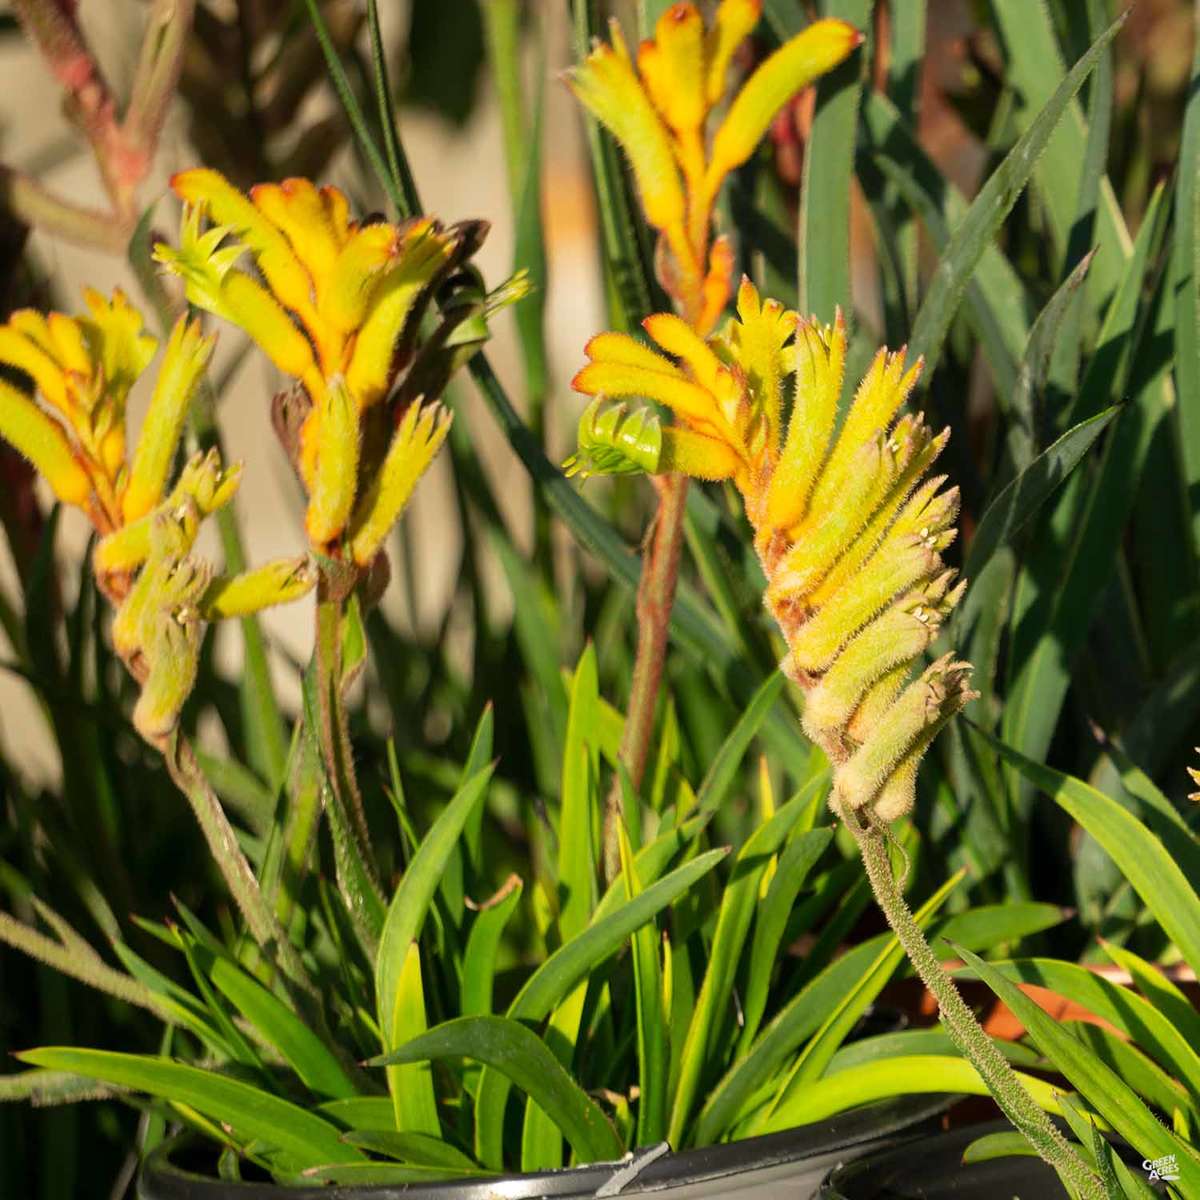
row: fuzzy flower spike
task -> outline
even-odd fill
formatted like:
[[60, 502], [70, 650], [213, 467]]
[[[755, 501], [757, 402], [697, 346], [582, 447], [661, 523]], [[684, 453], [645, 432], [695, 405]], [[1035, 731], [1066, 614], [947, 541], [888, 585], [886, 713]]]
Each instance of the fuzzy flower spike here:
[[243, 329], [295, 387], [276, 399], [276, 425], [309, 495], [306, 526], [311, 544], [323, 554], [351, 557], [359, 567], [369, 564], [449, 430], [450, 414], [435, 400], [453, 367], [486, 336], [486, 314], [522, 294], [522, 282], [448, 308], [439, 329], [421, 343], [417, 332], [433, 294], [477, 249], [487, 230], [483, 222], [466, 223], [446, 229], [424, 216], [401, 224], [351, 218], [346, 197], [337, 189], [296, 178], [253, 187], [245, 196], [212, 169], [193, 169], [175, 175], [171, 185], [185, 205], [179, 247], [158, 244], [154, 257], [185, 282], [188, 301]]
[[735, 52], [755, 27], [761, 14], [761, 0], [721, 0], [708, 28], [695, 4], [686, 1], [669, 5], [655, 25], [655, 36], [642, 42], [632, 57], [616, 21], [610, 23], [610, 45], [597, 41], [586, 60], [566, 76], [577, 97], [620, 143], [630, 162], [646, 218], [659, 233], [658, 273], [689, 324], [705, 333], [712, 329], [729, 300], [734, 256], [726, 238], [709, 244], [712, 207], [725, 177], [752, 156], [777, 112], [796, 92], [843, 61], [863, 39], [847, 22], [831, 19], [817, 20], [766, 59], [733, 97], [722, 120], [708, 137], [709, 117], [728, 95], [727, 75]]
[[[656, 349], [622, 333], [600, 333], [585, 348], [590, 362], [575, 376], [574, 388], [596, 398], [581, 419], [578, 451], [566, 466], [578, 474], [680, 471], [700, 479], [732, 481], [741, 494], [768, 583], [765, 599], [789, 646], [783, 669], [806, 691], [804, 729], [827, 753], [834, 767], [832, 803], [890, 821], [911, 811], [918, 763], [938, 730], [971, 699], [968, 665], [945, 655], [914, 676], [915, 667], [965, 588], [940, 556], [955, 536], [959, 492], [928, 472], [948, 439], [948, 430], [934, 435], [920, 414], [899, 415], [919, 376], [922, 363], [906, 364], [904, 352], [878, 351], [841, 425], [835, 429], [846, 351], [846, 334], [840, 311], [831, 327], [802, 320], [742, 281], [736, 315], [719, 335], [702, 340], [674, 314], [653, 315], [643, 324]], [[664, 426], [653, 407], [628, 408], [634, 398], [650, 399], [672, 410], [676, 422]], [[793, 377], [791, 416], [784, 420], [785, 383]]]
[[214, 339], [203, 336], [198, 322], [181, 316], [167, 340], [136, 448], [128, 455], [124, 412], [129, 392], [155, 356], [159, 343], [143, 331], [143, 318], [118, 289], [109, 300], [90, 289], [84, 293], [89, 313], [82, 316], [19, 310], [0, 329], [0, 362], [28, 379], [28, 389], [0, 380], [0, 435], [30, 460], [62, 502], [82, 508], [100, 536], [92, 562], [99, 587], [118, 608], [113, 625], [114, 646], [143, 689], [134, 713], [134, 725], [147, 740], [159, 745], [174, 729], [194, 682], [205, 623], [218, 617], [243, 615], [304, 595], [315, 579], [307, 556], [278, 560], [236, 576], [223, 576], [191, 552], [202, 520], [231, 501], [240, 482], [241, 466], [224, 467], [215, 451], [195, 454], [170, 482], [188, 411], [211, 357]]

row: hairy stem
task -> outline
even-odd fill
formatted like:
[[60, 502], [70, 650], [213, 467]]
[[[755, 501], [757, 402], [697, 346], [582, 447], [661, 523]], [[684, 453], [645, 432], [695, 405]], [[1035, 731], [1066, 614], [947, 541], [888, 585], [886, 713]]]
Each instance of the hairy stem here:
[[237, 841], [236, 835], [220, 803], [199, 766], [189, 742], [176, 732], [161, 749], [172, 780], [189, 801], [212, 854], [243, 917], [250, 932], [268, 961], [277, 964], [291, 984], [313, 997], [315, 992], [297, 951], [285, 935]]
[[[649, 537], [636, 599], [638, 638], [628, 706], [620, 752], [634, 788], [639, 788], [645, 773], [652, 737], [679, 567], [688, 480], [685, 475], [669, 475], [659, 481], [659, 508]], [[606, 803], [604, 835], [605, 874], [610, 882], [619, 873], [618, 822], [622, 812], [622, 794], [619, 779], [614, 778]]]
[[857, 841], [875, 897], [916, 972], [936, 1000], [948, 1034], [979, 1073], [1005, 1115], [1049, 1165], [1084, 1198], [1102, 1200], [1105, 1192], [1097, 1178], [1030, 1096], [1005, 1059], [964, 1002], [953, 980], [945, 971], [915, 921], [894, 876], [883, 831], [863, 821], [857, 812], [843, 807], [841, 816]]
[[382, 930], [386, 907], [371, 850], [369, 831], [355, 774], [343, 694], [341, 641], [346, 599], [353, 586], [353, 573], [328, 560], [321, 562], [316, 611], [316, 641], [314, 661], [306, 678], [306, 721], [317, 746], [327, 788], [327, 812], [334, 849], [337, 882], [367, 957], [374, 956]]
[[108, 966], [88, 947], [63, 944], [0, 910], [0, 941], [24, 953], [63, 974], [127, 1003], [143, 1007], [164, 1020], [170, 1020], [170, 1015], [150, 989], [127, 975]]

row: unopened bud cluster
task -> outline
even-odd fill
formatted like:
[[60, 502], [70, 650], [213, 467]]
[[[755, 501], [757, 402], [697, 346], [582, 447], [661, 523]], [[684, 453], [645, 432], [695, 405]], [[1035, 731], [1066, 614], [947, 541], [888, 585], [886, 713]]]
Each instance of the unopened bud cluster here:
[[[834, 808], [868, 808], [885, 822], [911, 811], [918, 763], [943, 724], [970, 699], [969, 666], [946, 655], [918, 672], [917, 665], [965, 588], [940, 556], [956, 535], [958, 489], [942, 490], [946, 477], [927, 475], [949, 435], [931, 432], [921, 415], [900, 414], [919, 375], [920, 363], [907, 367], [904, 354], [879, 351], [838, 426], [847, 340], [840, 313], [831, 327], [803, 320], [774, 301], [763, 302], [747, 280], [738, 294], [738, 315], [718, 335], [702, 340], [677, 317], [660, 313], [643, 324], [654, 347], [621, 333], [603, 333], [587, 344], [589, 363], [575, 377], [574, 387], [597, 398], [581, 420], [578, 452], [567, 466], [580, 474], [679, 471], [701, 479], [730, 479], [740, 491], [768, 582], [765, 600], [789, 647], [783, 668], [806, 692], [803, 727], [834, 764]], [[676, 420], [665, 427], [652, 409], [627, 407], [638, 396], [670, 407]], [[790, 410], [785, 420], [785, 380], [794, 377]]]

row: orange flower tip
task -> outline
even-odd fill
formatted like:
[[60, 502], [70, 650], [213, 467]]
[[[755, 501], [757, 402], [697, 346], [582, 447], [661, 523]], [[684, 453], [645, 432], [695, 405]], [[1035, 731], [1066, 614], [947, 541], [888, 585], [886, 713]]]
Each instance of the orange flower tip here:
[[589, 368], [585, 367], [579, 370], [571, 380], [570, 387], [574, 390], [584, 394], [593, 394], [589, 391], [584, 378]]
[[665, 14], [669, 20], [681, 23], [699, 15], [695, 5], [688, 0], [678, 0]]

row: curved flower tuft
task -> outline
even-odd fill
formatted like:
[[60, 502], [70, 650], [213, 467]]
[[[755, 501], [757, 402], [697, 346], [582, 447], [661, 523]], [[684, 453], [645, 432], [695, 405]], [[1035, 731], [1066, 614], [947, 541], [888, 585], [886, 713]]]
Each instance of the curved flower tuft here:
[[[440, 327], [423, 340], [417, 336], [434, 290], [463, 265], [480, 245], [488, 227], [477, 221], [445, 228], [427, 216], [397, 224], [352, 218], [346, 197], [337, 189], [296, 178], [254, 186], [246, 196], [212, 169], [195, 169], [176, 174], [171, 184], [185, 204], [178, 248], [159, 243], [154, 257], [184, 282], [189, 301], [243, 329], [298, 387], [284, 406], [285, 444], [310, 497], [306, 525], [313, 547], [333, 557], [349, 550], [342, 542], [352, 537], [357, 561], [370, 545], [377, 552], [388, 529], [376, 537], [384, 511], [397, 519], [416, 479], [430, 461], [429, 440], [413, 444], [403, 436], [405, 416], [419, 393], [430, 398], [427, 407], [443, 437], [447, 418], [433, 402], [453, 368], [487, 336], [486, 318], [496, 308], [520, 298], [529, 288], [523, 277], [511, 280], [489, 295], [472, 295], [447, 305]], [[375, 479], [371, 471], [385, 462], [389, 480], [405, 479], [403, 487]], [[374, 515], [369, 522], [359, 512], [369, 501]], [[391, 499], [378, 501], [380, 486]]]
[[707, 29], [696, 5], [686, 0], [667, 7], [656, 23], [654, 37], [641, 43], [634, 61], [615, 20], [610, 23], [610, 45], [597, 41], [585, 61], [567, 74], [568, 84], [594, 117], [606, 126], [627, 153], [648, 223], [660, 232], [660, 264], [663, 281], [689, 324], [706, 334], [714, 327], [730, 296], [734, 260], [723, 238], [709, 246], [711, 213], [724, 178], [751, 156], [776, 114], [795, 93], [843, 61], [863, 39], [848, 23], [833, 19], [817, 20], [764, 61], [735, 95], [725, 116], [708, 141], [708, 119], [727, 94], [727, 76], [734, 53], [759, 21], [762, 0], [721, 0]]
[[[803, 320], [742, 282], [737, 315], [720, 334], [702, 340], [669, 313], [650, 317], [644, 328], [659, 350], [621, 334], [601, 333], [586, 346], [590, 362], [575, 376], [574, 387], [595, 398], [581, 420], [578, 452], [567, 466], [583, 474], [680, 471], [699, 478], [731, 480], [740, 491], [768, 582], [765, 599], [789, 646], [783, 669], [807, 692], [803, 726], [834, 763], [833, 804], [869, 811], [885, 821], [911, 811], [918, 763], [938, 730], [971, 699], [969, 665], [945, 655], [911, 678], [965, 588], [940, 557], [956, 535], [959, 492], [929, 472], [949, 433], [933, 434], [920, 414], [899, 414], [918, 379], [922, 363], [908, 364], [904, 352], [879, 351], [837, 429], [847, 340], [840, 312], [831, 327]], [[637, 396], [671, 408], [676, 423], [662, 427], [651, 409], [630, 413], [625, 404]], [[785, 422], [784, 387], [792, 376], [795, 396]]]

